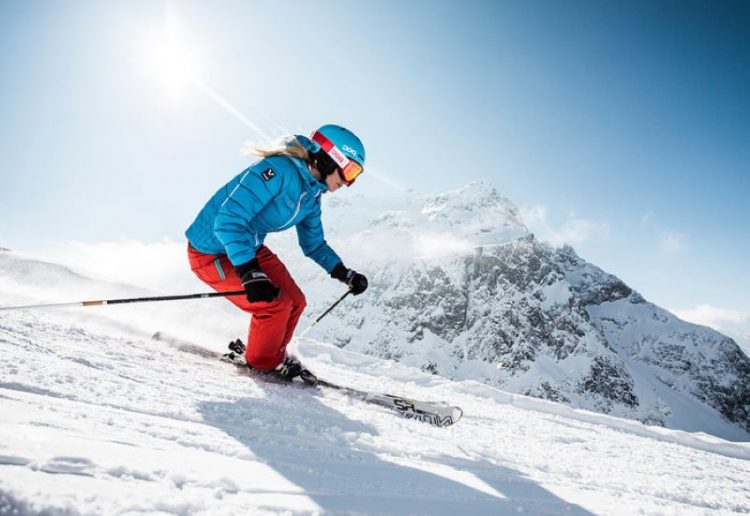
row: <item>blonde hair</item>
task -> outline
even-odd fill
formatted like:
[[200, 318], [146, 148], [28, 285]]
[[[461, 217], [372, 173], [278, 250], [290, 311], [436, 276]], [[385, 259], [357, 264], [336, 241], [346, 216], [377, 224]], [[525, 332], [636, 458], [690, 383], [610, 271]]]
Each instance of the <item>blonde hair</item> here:
[[311, 158], [307, 150], [294, 135], [287, 135], [267, 144], [259, 143], [246, 143], [242, 151], [243, 155], [256, 155], [264, 158], [283, 155], [301, 159], [307, 162], [311, 162]]

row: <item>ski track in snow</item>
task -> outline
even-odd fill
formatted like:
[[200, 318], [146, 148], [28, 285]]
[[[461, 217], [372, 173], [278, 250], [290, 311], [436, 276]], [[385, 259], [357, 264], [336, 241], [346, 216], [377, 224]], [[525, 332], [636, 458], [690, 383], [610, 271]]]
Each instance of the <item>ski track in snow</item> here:
[[[30, 312], [0, 313], [0, 513], [97, 514], [148, 513], [169, 514], [326, 513], [535, 514], [721, 514], [750, 512], [750, 443], [733, 443], [711, 436], [664, 429], [503, 392], [473, 381], [452, 382], [391, 362], [338, 349], [325, 343], [305, 339], [297, 345], [312, 370], [334, 382], [428, 400], [447, 400], [464, 408], [464, 418], [451, 428], [434, 428], [335, 392], [256, 382], [231, 366], [180, 351], [123, 326], [107, 331], [107, 321], [82, 320], [70, 312], [38, 313]], [[148, 326], [149, 309], [143, 309], [143, 326]]]

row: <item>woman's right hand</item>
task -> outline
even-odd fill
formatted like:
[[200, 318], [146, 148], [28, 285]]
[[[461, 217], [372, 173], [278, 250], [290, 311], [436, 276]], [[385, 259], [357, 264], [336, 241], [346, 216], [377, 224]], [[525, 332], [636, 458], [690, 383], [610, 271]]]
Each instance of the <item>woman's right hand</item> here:
[[249, 302], [268, 302], [272, 301], [278, 297], [280, 289], [276, 287], [261, 269], [256, 258], [247, 263], [240, 265], [235, 268], [246, 292], [246, 296]]

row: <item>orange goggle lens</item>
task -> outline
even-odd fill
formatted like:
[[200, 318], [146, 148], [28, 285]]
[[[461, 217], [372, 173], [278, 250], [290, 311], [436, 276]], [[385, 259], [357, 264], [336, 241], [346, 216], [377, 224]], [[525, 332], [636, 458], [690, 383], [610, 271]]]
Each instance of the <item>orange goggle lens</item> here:
[[353, 183], [358, 176], [363, 172], [363, 167], [358, 163], [354, 161], [350, 160], [348, 164], [342, 169], [340, 167], [340, 174], [345, 183], [349, 186]]

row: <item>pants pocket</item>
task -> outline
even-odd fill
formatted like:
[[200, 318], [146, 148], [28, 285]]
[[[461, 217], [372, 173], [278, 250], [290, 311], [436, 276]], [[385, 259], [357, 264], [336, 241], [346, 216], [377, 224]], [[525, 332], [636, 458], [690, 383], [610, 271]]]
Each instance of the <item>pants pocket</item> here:
[[219, 277], [221, 281], [225, 281], [226, 277], [224, 272], [219, 258], [215, 258], [213, 262]]

